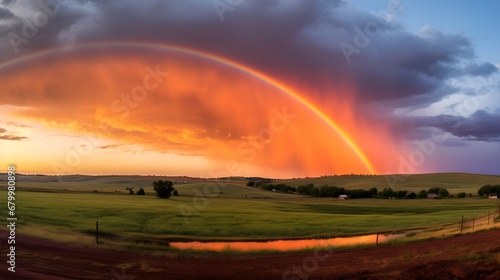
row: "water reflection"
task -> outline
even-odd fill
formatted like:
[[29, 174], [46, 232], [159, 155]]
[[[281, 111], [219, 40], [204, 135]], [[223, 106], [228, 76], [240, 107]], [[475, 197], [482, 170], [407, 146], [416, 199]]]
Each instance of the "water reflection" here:
[[[231, 250], [242, 251], [272, 250], [285, 251], [319, 247], [334, 246], [346, 246], [364, 244], [375, 244], [377, 239], [377, 234], [368, 235], [351, 237], [341, 237], [326, 239], [313, 239], [291, 240], [283, 240], [260, 242], [200, 242], [196, 241], [192, 242], [174, 242], [170, 243], [171, 247], [178, 249], [206, 250], [215, 251]], [[396, 238], [404, 237], [406, 234], [395, 234], [385, 235], [379, 234], [378, 239], [379, 243], [387, 241]]]

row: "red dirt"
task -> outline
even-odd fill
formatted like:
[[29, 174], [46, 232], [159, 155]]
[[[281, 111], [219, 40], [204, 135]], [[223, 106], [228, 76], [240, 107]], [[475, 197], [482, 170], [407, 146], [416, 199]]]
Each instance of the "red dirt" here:
[[0, 279], [104, 279], [123, 280], [156, 279], [291, 279], [295, 280], [316, 279], [500, 279], [500, 229], [441, 240], [435, 240], [412, 244], [353, 249], [339, 252], [328, 252], [251, 256], [187, 256], [168, 257], [120, 251], [73, 247], [65, 244], [22, 235], [16, 235], [16, 273], [7, 271], [7, 255], [6, 233], [1, 231]]

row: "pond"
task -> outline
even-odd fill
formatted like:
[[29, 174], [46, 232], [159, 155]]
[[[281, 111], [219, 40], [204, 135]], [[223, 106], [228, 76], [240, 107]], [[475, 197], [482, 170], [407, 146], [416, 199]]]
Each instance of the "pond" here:
[[[170, 247], [183, 250], [189, 249], [194, 250], [225, 251], [223, 250], [246, 251], [273, 250], [286, 251], [299, 250], [309, 248], [333, 246], [337, 247], [367, 244], [376, 244], [377, 240], [377, 234], [372, 234], [368, 235], [349, 237], [340, 237], [325, 239], [311, 239], [289, 240], [259, 241], [211, 242], [201, 242], [197, 241], [189, 242], [170, 242]], [[380, 243], [385, 242], [392, 239], [404, 237], [406, 234], [387, 234], [389, 235], [378, 234], [378, 241]]]

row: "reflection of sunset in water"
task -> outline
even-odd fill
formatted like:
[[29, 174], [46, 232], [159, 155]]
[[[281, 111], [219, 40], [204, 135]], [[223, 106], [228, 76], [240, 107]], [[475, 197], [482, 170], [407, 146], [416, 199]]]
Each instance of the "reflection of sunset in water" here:
[[[174, 242], [170, 243], [171, 247], [178, 249], [207, 250], [214, 251], [232, 250], [241, 251], [275, 250], [281, 251], [298, 250], [309, 248], [332, 246], [345, 246], [363, 244], [375, 244], [377, 237], [376, 233], [371, 235], [368, 235], [352, 237], [340, 237], [328, 239], [314, 239], [292, 240], [282, 240], [263, 242], [180, 242]], [[378, 235], [378, 242], [384, 242], [396, 238], [405, 236], [404, 234]]]

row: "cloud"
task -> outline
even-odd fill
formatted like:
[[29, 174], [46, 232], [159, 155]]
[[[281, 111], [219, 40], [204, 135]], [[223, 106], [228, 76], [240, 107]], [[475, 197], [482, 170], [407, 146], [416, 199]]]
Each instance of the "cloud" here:
[[18, 141], [25, 140], [30, 139], [27, 137], [21, 136], [5, 135], [0, 135], [0, 140]]
[[500, 126], [500, 113], [489, 113], [483, 110], [478, 110], [469, 117], [457, 116], [443, 114], [441, 115], [430, 117], [420, 117], [415, 119], [418, 127], [433, 127], [438, 128], [453, 135], [465, 140], [472, 141], [500, 142], [500, 130], [498, 129]]
[[[340, 1], [273, 1], [244, 1], [233, 9], [224, 13], [224, 22], [220, 20], [212, 1], [196, 0], [174, 1], [88, 1], [62, 1], [58, 12], [43, 29], [39, 36], [30, 40], [29, 44], [23, 45], [27, 50], [34, 50], [62, 44], [106, 40], [110, 41], [123, 40], [168, 43], [214, 52], [260, 69], [279, 78], [292, 76], [313, 78], [320, 83], [342, 84], [348, 79], [356, 84], [357, 100], [362, 103], [379, 103], [388, 108], [408, 107], [418, 108], [427, 106], [459, 91], [458, 86], [447, 83], [447, 79], [468, 75], [490, 75], [497, 71], [491, 63], [486, 62], [479, 64], [474, 61], [474, 48], [470, 40], [462, 34], [446, 34], [430, 26], [425, 26], [416, 34], [408, 31], [397, 21], [398, 13], [391, 11], [377, 15], [356, 9]], [[358, 50], [350, 56], [351, 64], [347, 60], [340, 44], [348, 44]], [[40, 9], [35, 5], [28, 5], [31, 14]], [[468, 66], [460, 70], [460, 65], [465, 62]], [[373, 33], [366, 35], [370, 27]], [[355, 41], [364, 42], [361, 47]]]
[[6, 8], [0, 7], [0, 21], [3, 21], [8, 19], [15, 18], [15, 15], [10, 10]]
[[119, 144], [110, 144], [108, 145], [99, 146], [96, 148], [103, 149], [112, 149], [122, 146]]
[[16, 122], [8, 121], [10, 122], [6, 122], [4, 123], [10, 126], [13, 126], [23, 128], [33, 128], [33, 127], [28, 125]]
[[6, 140], [15, 141], [26, 140], [30, 138], [22, 136], [17, 136], [10, 134], [5, 134], [3, 133], [7, 133], [7, 130], [3, 128], [0, 128], [0, 134], [2, 134], [4, 135], [0, 135], [0, 140]]
[[[407, 29], [394, 11], [376, 15], [352, 7], [342, 1], [312, 0], [267, 0], [245, 1], [224, 13], [222, 22], [211, 1], [197, 0], [147, 1], [114, 1], [68, 0], [59, 2], [58, 11], [36, 35], [20, 47], [25, 54], [59, 46], [105, 41], [128, 41], [178, 45], [217, 54], [258, 70], [295, 89], [322, 109], [343, 127], [354, 127], [350, 133], [361, 139], [371, 139], [368, 132], [377, 127], [395, 126], [390, 137], [399, 138], [413, 128], [434, 127], [456, 135], [462, 141], [498, 141], [491, 127], [480, 129], [482, 121], [491, 121], [495, 114], [486, 116], [457, 117], [461, 127], [451, 123], [452, 117], [411, 118], [409, 125], [399, 126], [406, 121], [403, 116], [391, 114], [398, 110], [407, 112], [426, 107], [456, 94], [465, 92], [476, 93], [476, 87], [468, 88], [456, 81], [480, 77], [495, 78], [498, 72], [491, 63], [477, 60], [475, 46], [466, 34], [445, 33], [431, 26], [425, 26], [415, 34]], [[262, 129], [268, 127], [272, 109], [290, 104], [274, 90], [245, 76], [202, 61], [150, 50], [127, 48], [106, 49], [61, 52], [51, 57], [12, 66], [0, 76], [0, 104], [24, 107], [15, 112], [17, 117], [71, 133], [100, 134], [117, 145], [144, 144], [147, 150], [153, 149], [165, 153], [173, 152], [221, 158], [238, 150], [238, 144], [251, 138]], [[158, 65], [172, 74], [157, 88], [148, 93], [148, 97], [136, 107], [126, 106], [122, 97], [142, 82], [146, 67]], [[22, 34], [23, 18], [28, 19], [41, 10], [33, 1], [8, 2], [1, 12], [10, 19], [0, 26], [0, 34], [11, 32]], [[285, 147], [294, 145], [280, 139], [274, 144], [269, 159], [281, 154], [283, 167], [299, 157]], [[0, 36], [0, 62], [18, 57], [13, 51], [7, 38]], [[303, 153], [318, 155], [322, 145], [307, 146], [310, 142], [296, 143]], [[297, 126], [312, 129], [306, 120], [316, 122], [307, 116], [295, 122]], [[394, 119], [377, 125], [372, 115]], [[294, 143], [305, 136], [294, 131], [289, 138]], [[310, 139], [322, 139], [320, 132], [307, 132]], [[348, 56], [342, 46], [350, 45], [355, 51]], [[312, 156], [303, 160], [304, 166], [316, 159]], [[100, 120], [109, 119], [102, 130]], [[115, 147], [100, 144], [103, 150]], [[297, 112], [303, 112], [297, 107], [288, 107]], [[372, 139], [374, 149], [378, 142]], [[324, 159], [326, 165], [333, 164]]]
[[475, 63], [471, 63], [465, 67], [465, 72], [470, 75], [477, 76], [488, 76], [494, 73], [498, 73], [498, 68], [494, 65], [491, 63], [488, 62], [480, 64]]
[[10, 5], [17, 0], [2, 0], [0, 3], [1, 4], [5, 6], [9, 6]]

